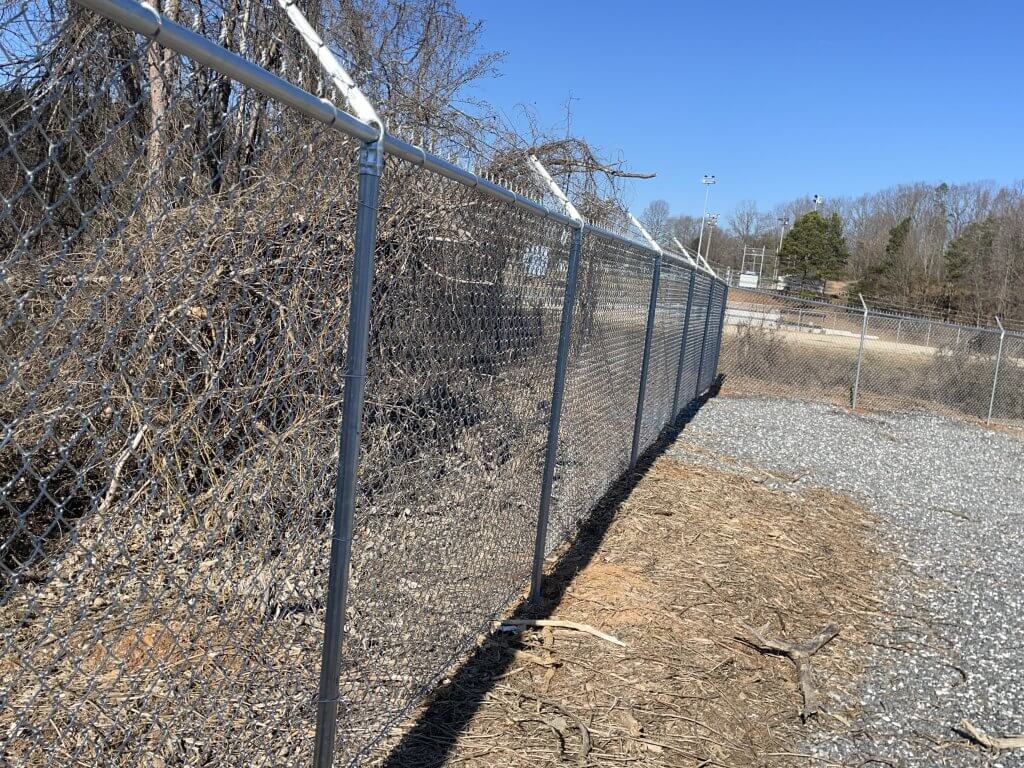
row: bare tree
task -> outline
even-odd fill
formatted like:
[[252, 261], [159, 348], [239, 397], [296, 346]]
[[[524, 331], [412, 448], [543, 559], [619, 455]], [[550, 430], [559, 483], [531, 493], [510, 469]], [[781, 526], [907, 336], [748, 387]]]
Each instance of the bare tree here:
[[640, 217], [641, 222], [653, 238], [660, 243], [668, 244], [670, 240], [670, 212], [668, 203], [664, 200], [659, 199], [653, 201], [646, 206]]
[[758, 233], [762, 218], [758, 210], [756, 202], [752, 200], [743, 200], [737, 204], [733, 212], [728, 219], [728, 225], [734, 235], [740, 238], [743, 245], [747, 245]]

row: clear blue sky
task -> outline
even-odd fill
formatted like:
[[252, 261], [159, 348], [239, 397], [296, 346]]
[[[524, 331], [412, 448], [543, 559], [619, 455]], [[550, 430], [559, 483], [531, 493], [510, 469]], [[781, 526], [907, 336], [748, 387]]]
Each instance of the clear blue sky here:
[[802, 195], [836, 196], [866, 192], [902, 182], [993, 180], [1006, 183], [1024, 177], [1024, 3], [1019, 0], [920, 0], [796, 1], [714, 0], [678, 2], [458, 0], [464, 11], [485, 21], [483, 47], [507, 52], [501, 76], [476, 91], [512, 117], [520, 103], [533, 107], [545, 128], [564, 129], [565, 102], [572, 94], [573, 130], [610, 154], [622, 154], [636, 170], [658, 172], [657, 179], [632, 184], [632, 204], [638, 213], [651, 199], [666, 198], [674, 213], [700, 214], [702, 203], [701, 174], [714, 173], [720, 179], [712, 194], [712, 209], [727, 214], [740, 199], [755, 199], [763, 208]]

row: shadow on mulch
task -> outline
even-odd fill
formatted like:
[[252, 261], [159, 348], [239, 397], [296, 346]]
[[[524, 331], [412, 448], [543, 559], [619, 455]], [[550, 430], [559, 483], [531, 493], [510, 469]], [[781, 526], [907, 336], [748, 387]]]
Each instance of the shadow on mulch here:
[[[435, 691], [415, 722], [381, 763], [382, 768], [439, 768], [444, 765], [452, 749], [497, 681], [510, 669], [515, 656], [515, 648], [504, 642], [490, 642], [498, 635], [495, 629], [465, 663], [450, 677], [449, 682]], [[718, 395], [725, 377], [720, 375], [708, 392], [690, 403], [679, 415], [674, 423], [665, 427], [655, 442], [639, 457], [636, 467], [622, 476], [599, 500], [575, 538], [544, 577], [541, 605], [521, 601], [509, 618], [547, 618], [554, 614], [575, 576], [587, 566], [602, 543], [616, 510], [644, 477], [651, 466], [672, 444], [708, 400]]]

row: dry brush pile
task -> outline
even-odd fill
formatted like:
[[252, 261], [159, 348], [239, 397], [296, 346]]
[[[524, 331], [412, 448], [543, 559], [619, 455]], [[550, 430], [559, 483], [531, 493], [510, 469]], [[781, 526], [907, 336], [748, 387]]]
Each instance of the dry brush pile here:
[[[356, 188], [354, 145], [278, 110], [261, 114], [257, 156], [239, 160], [252, 138], [235, 130], [218, 137], [218, 156], [232, 160], [211, 185], [208, 158], [196, 149], [212, 139], [188, 90], [168, 96], [177, 129], [154, 157], [144, 96], [125, 87], [146, 59], [143, 47], [103, 70], [96, 58], [125, 44], [119, 32], [90, 29], [89, 49], [11, 100], [1, 115], [8, 140], [0, 164], [5, 200], [1, 292], [4, 363], [1, 458], [0, 753], [7, 764], [124, 765], [281, 764], [310, 755], [343, 377]], [[354, 713], [342, 723], [343, 753], [354, 752], [428, 684], [522, 579], [534, 521], [558, 318], [559, 273], [568, 245], [567, 232], [403, 164], [388, 161], [381, 203], [348, 654], [342, 690]], [[529, 268], [539, 253], [547, 260], [543, 271]]]

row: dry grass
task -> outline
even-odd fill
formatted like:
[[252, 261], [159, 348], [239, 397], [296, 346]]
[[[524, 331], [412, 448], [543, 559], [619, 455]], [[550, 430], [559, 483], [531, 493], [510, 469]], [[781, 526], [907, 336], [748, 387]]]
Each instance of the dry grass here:
[[[662, 457], [616, 511], [603, 539], [568, 585], [550, 578], [546, 586], [553, 618], [589, 624], [628, 643], [625, 649], [580, 632], [546, 628], [517, 635], [498, 633], [486, 641], [474, 661], [474, 677], [459, 673], [429, 704], [419, 723], [383, 763], [389, 765], [531, 766], [567, 763], [592, 766], [770, 766], [807, 764], [795, 747], [806, 728], [799, 720], [800, 697], [790, 661], [760, 655], [738, 639], [740, 621], [754, 626], [770, 622], [774, 636], [802, 641], [831, 621], [841, 625], [841, 636], [814, 657], [824, 707], [817, 727], [846, 728], [853, 713], [836, 701], [854, 685], [860, 668], [851, 648], [863, 642], [882, 609], [875, 597], [892, 562], [873, 542], [874, 519], [850, 499], [821, 490], [799, 495], [769, 488], [761, 477], [714, 470]], [[465, 729], [456, 725], [473, 699], [482, 700]], [[601, 537], [601, 526], [582, 535]], [[794, 479], [775, 475], [783, 485]], [[424, 716], [436, 721], [424, 728]]]

